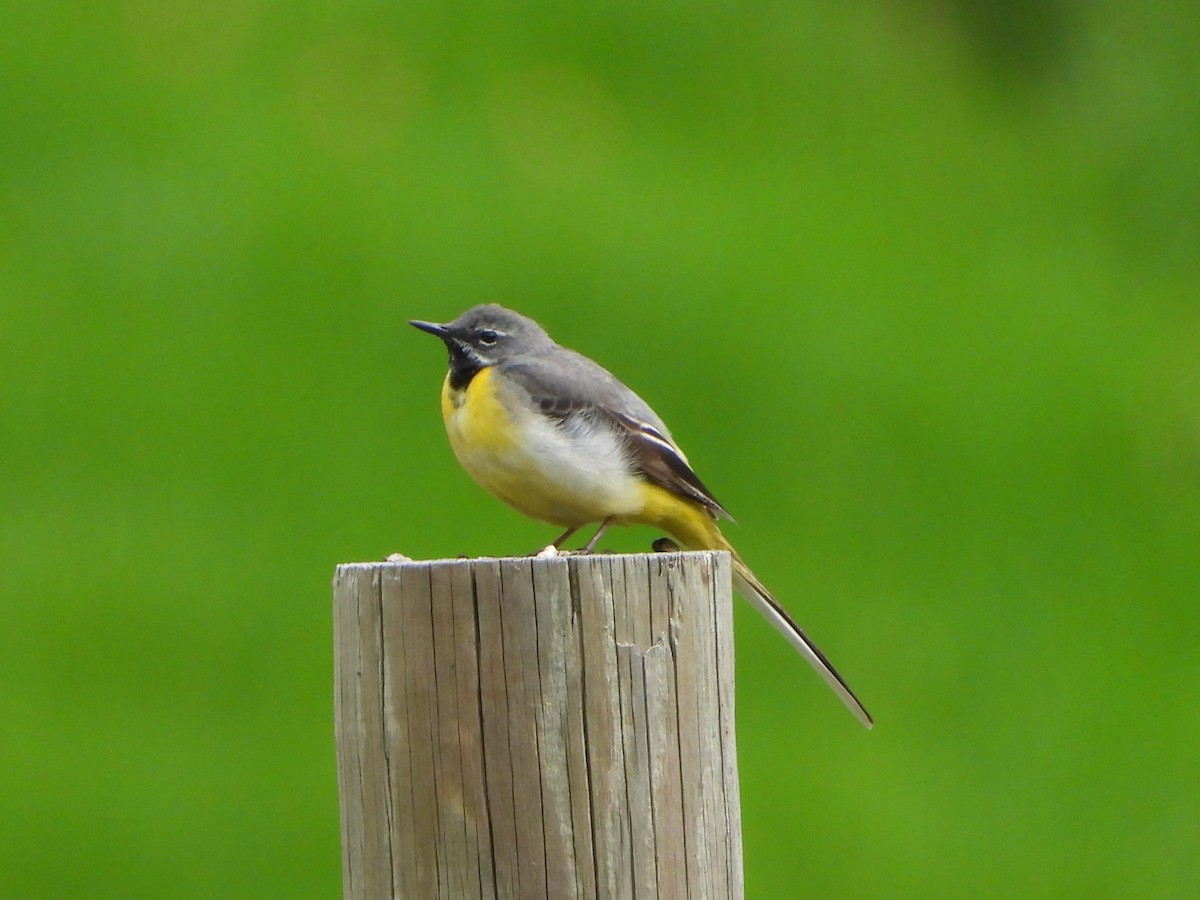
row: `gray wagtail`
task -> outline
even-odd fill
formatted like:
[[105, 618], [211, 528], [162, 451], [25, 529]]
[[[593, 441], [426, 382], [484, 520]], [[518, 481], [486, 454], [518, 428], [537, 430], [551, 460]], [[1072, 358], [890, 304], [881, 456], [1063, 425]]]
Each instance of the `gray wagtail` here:
[[829, 661], [740, 558], [718, 528], [717, 517], [732, 518], [699, 479], [661, 419], [639, 396], [594, 361], [555, 343], [536, 322], [499, 305], [477, 305], [447, 325], [412, 320], [411, 324], [442, 339], [449, 351], [449, 371], [440, 397], [443, 417], [453, 451], [470, 476], [486, 490], [529, 517], [567, 529], [546, 551], [552, 552], [586, 523], [601, 523], [598, 530], [581, 552], [589, 552], [611, 524], [645, 524], [664, 530], [686, 549], [730, 552], [736, 588], [788, 639], [865, 726], [872, 727], [873, 719]]

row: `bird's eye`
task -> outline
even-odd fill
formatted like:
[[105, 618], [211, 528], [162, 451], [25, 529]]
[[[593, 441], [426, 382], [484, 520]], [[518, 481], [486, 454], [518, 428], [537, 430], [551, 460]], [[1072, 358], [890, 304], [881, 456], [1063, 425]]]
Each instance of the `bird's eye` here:
[[480, 329], [477, 334], [478, 339], [481, 344], [489, 346], [497, 344], [499, 336], [498, 332], [492, 329]]

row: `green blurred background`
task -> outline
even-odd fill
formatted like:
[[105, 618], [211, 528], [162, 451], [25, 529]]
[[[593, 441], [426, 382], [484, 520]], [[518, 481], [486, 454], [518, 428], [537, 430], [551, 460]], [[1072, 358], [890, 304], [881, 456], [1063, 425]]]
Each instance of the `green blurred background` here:
[[[749, 897], [1183, 897], [1200, 884], [1200, 611], [1200, 14], [1171, 3], [978, 2], [507, 4], [131, 0], [124, 3], [4, 3], [0, 47], [0, 611], [0, 897], [291, 898], [340, 895], [339, 833], [332, 731], [330, 577], [338, 561], [529, 552], [552, 535], [484, 496], [455, 465], [436, 408], [445, 353], [406, 319], [447, 320], [474, 302], [499, 301], [539, 318], [559, 340], [601, 360], [654, 404], [738, 524], [729, 536], [831, 654], [879, 720], [865, 733], [767, 625], [738, 603], [738, 711]], [[614, 549], [643, 550], [655, 534], [630, 530], [611, 539]]]

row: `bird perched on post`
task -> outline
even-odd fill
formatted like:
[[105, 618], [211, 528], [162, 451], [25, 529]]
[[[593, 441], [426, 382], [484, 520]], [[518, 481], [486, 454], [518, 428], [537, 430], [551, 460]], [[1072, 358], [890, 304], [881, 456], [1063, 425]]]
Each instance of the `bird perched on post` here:
[[479, 485], [525, 515], [566, 529], [547, 550], [553, 552], [585, 524], [600, 523], [597, 531], [580, 552], [589, 553], [610, 525], [643, 524], [662, 529], [687, 550], [724, 550], [731, 554], [735, 586], [807, 660], [862, 723], [870, 728], [874, 721], [832, 664], [746, 565], [718, 528], [718, 518], [730, 516], [697, 476], [660, 417], [638, 395], [593, 360], [555, 343], [537, 322], [496, 304], [475, 306], [447, 325], [412, 320], [411, 325], [439, 337], [449, 350], [449, 368], [440, 400], [449, 440], [459, 462]]

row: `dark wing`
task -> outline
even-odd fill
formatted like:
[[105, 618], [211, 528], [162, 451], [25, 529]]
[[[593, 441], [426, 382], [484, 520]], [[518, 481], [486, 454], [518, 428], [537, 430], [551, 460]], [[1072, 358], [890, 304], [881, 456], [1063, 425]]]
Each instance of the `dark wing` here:
[[733, 519], [701, 481], [674, 442], [650, 423], [613, 410], [602, 409], [602, 412], [614, 420], [620, 428], [620, 432], [632, 450], [635, 463], [648, 480], [668, 490], [699, 502], [715, 516]]
[[552, 366], [542, 360], [505, 365], [505, 372], [527, 391], [535, 408], [544, 415], [561, 420], [578, 415], [592, 418], [614, 429], [627, 445], [633, 465], [651, 482], [667, 490], [700, 503], [714, 515], [733, 519], [700, 480], [670, 435], [664, 423], [640, 397], [596, 363], [572, 351], [557, 347]]

